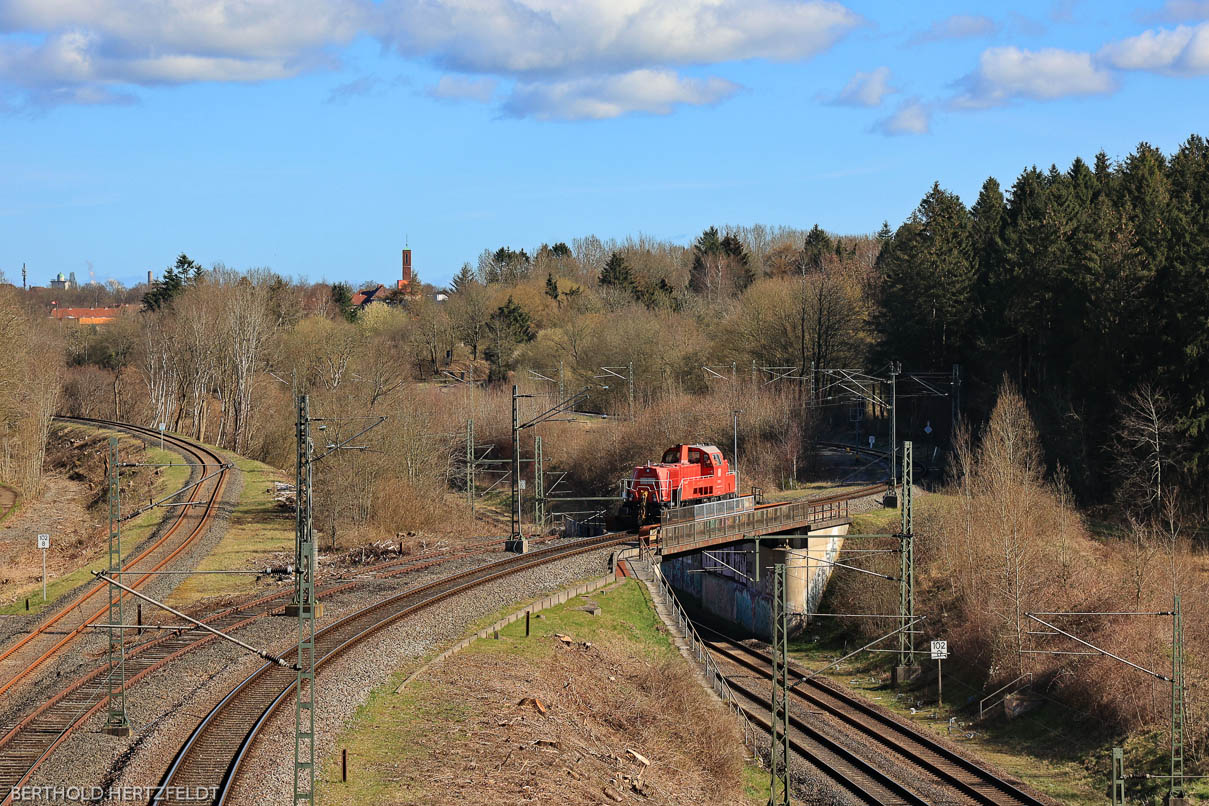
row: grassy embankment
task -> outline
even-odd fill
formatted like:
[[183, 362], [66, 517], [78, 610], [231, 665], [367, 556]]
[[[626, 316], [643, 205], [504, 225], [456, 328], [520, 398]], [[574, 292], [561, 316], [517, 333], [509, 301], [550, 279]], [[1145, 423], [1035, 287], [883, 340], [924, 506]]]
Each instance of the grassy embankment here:
[[[834, 682], [852, 689], [926, 731], [945, 736], [1009, 774], [1068, 806], [1101, 806], [1110, 795], [1111, 748], [1115, 742], [1076, 713], [1053, 701], [1013, 720], [996, 719], [982, 725], [948, 728], [950, 717], [967, 724], [977, 715], [977, 702], [985, 695], [981, 688], [968, 682], [950, 665], [944, 666], [944, 704], [937, 713], [934, 683], [919, 691], [897, 692], [889, 686], [889, 672], [897, 657], [892, 653], [860, 656], [823, 674]], [[809, 630], [810, 634], [790, 643], [791, 656], [805, 666], [818, 669], [843, 654], [844, 632], [832, 623], [823, 623]], [[1165, 773], [1167, 734], [1131, 736], [1125, 743], [1127, 774]], [[897, 510], [883, 509], [855, 516], [851, 534], [876, 534], [897, 531], [900, 515]], [[1189, 781], [1190, 795], [1209, 796], [1209, 784]], [[1138, 792], [1130, 791], [1131, 803]]]
[[[251, 570], [264, 565], [267, 557], [285, 552], [292, 554], [294, 546], [294, 517], [292, 512], [279, 508], [273, 498], [274, 482], [287, 480], [284, 472], [265, 464], [222, 451], [224, 458], [234, 462], [242, 477], [242, 487], [239, 500], [230, 518], [223, 536], [212, 552], [199, 563], [198, 570]], [[173, 604], [187, 604], [212, 596], [245, 594], [265, 587], [250, 574], [197, 574], [184, 579], [167, 601]]]
[[[396, 695], [395, 690], [409, 672], [400, 669], [387, 684], [375, 690], [342, 732], [338, 745], [348, 751], [350, 774], [348, 783], [341, 783], [338, 754], [325, 765], [319, 785], [320, 802], [356, 805], [367, 804], [439, 802], [453, 793], [430, 780], [407, 774], [407, 769], [456, 754], [476, 733], [475, 719], [482, 716], [469, 700], [477, 685], [470, 679], [456, 686], [440, 685], [422, 675]], [[523, 619], [501, 629], [500, 640], [480, 640], [441, 665], [459, 670], [506, 667], [514, 677], [538, 687], [544, 670], [569, 656], [553, 636], [558, 633], [608, 649], [610, 659], [625, 658], [623, 667], [608, 666], [608, 685], [624, 686], [635, 669], [661, 668], [660, 663], [684, 663], [663, 631], [643, 585], [633, 580], [588, 597], [602, 608], [598, 617], [577, 609], [585, 604], [582, 597], [545, 611], [532, 621], [532, 636], [525, 638]], [[746, 803], [767, 803], [767, 772], [747, 766], [733, 785]], [[590, 721], [598, 732], [592, 735], [605, 743], [595, 711], [575, 711], [551, 704], [551, 719], [540, 730], [555, 731], [557, 725]], [[491, 755], [496, 748], [483, 748], [480, 769], [500, 771]], [[561, 765], [571, 764], [566, 733], [558, 735], [565, 754], [551, 772], [562, 773]], [[469, 802], [490, 802], [488, 792], [459, 792]], [[498, 618], [478, 620], [479, 627]], [[665, 759], [651, 756], [656, 764]], [[527, 693], [523, 687], [515, 696]]]
[[[95, 551], [85, 558], [81, 565], [68, 573], [47, 580], [47, 601], [43, 604], [39, 584], [26, 590], [30, 595], [30, 613], [36, 613], [52, 605], [61, 597], [93, 579], [91, 571], [104, 569], [108, 563], [107, 540], [103, 535]], [[145, 511], [134, 519], [121, 523], [121, 555], [124, 562], [132, 553], [160, 524], [166, 513], [175, 515], [175, 510], [156, 509]], [[189, 468], [184, 466], [163, 467], [153, 486], [153, 494], [159, 498], [184, 486], [188, 482]], [[145, 461], [149, 463], [176, 463], [181, 461], [179, 454], [166, 450], [161, 450], [152, 443], [145, 445]], [[89, 428], [89, 433], [98, 433], [105, 436], [118, 436], [123, 446], [144, 444], [122, 433]], [[0, 608], [0, 614], [25, 613], [24, 596], [19, 600]], [[125, 502], [122, 509], [135, 509], [141, 502]], [[52, 552], [55, 538], [52, 534]]]

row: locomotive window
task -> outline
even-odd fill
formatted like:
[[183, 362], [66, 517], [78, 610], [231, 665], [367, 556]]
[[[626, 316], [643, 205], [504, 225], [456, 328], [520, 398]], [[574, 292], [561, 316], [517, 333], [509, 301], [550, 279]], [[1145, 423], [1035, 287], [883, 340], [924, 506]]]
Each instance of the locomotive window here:
[[662, 461], [664, 463], [677, 463], [679, 460], [679, 450], [678, 446], [667, 450], [664, 455]]
[[703, 460], [703, 452], [696, 448], [690, 449], [688, 458], [690, 463], [701, 463]]

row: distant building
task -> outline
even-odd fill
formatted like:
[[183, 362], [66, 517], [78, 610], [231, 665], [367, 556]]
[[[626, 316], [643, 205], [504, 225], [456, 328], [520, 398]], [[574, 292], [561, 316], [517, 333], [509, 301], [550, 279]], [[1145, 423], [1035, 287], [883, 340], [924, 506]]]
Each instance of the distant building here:
[[397, 288], [400, 290], [410, 290], [413, 275], [412, 268], [412, 254], [409, 248], [402, 249], [402, 257], [401, 278], [398, 282]]
[[74, 281], [67, 278], [60, 271], [55, 278], [50, 281], [49, 286], [51, 289], [60, 290], [65, 290], [75, 287]]
[[389, 292], [384, 285], [380, 284], [378, 286], [358, 292], [352, 296], [351, 301], [353, 306], [360, 309], [364, 309], [374, 302], [387, 302], [387, 296]]
[[57, 307], [51, 310], [50, 316], [58, 321], [65, 322], [72, 322], [82, 325], [105, 325], [111, 323], [122, 313], [123, 309], [137, 309], [137, 305], [126, 305], [115, 307]]

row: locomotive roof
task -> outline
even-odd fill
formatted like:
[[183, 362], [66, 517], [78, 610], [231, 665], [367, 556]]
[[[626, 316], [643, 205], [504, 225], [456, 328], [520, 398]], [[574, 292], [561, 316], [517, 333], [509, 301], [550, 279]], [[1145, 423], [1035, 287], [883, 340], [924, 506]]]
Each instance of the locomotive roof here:
[[707, 452], [717, 452], [721, 453], [721, 451], [717, 446], [708, 444], [698, 443], [680, 443], [672, 447], [678, 448], [686, 446], [692, 448], [698, 448]]

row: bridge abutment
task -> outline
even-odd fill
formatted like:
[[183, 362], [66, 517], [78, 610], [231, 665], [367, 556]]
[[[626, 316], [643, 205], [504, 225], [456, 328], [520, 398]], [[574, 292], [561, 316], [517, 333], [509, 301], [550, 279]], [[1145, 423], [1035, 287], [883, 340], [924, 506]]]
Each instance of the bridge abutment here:
[[732, 626], [755, 637], [770, 639], [770, 598], [773, 566], [783, 562], [786, 566], [786, 588], [790, 634], [800, 631], [807, 624], [808, 613], [816, 613], [849, 526], [842, 523], [805, 534], [763, 536], [758, 540], [745, 540], [706, 550], [665, 557], [661, 565], [662, 571], [683, 602], [703, 615]]

